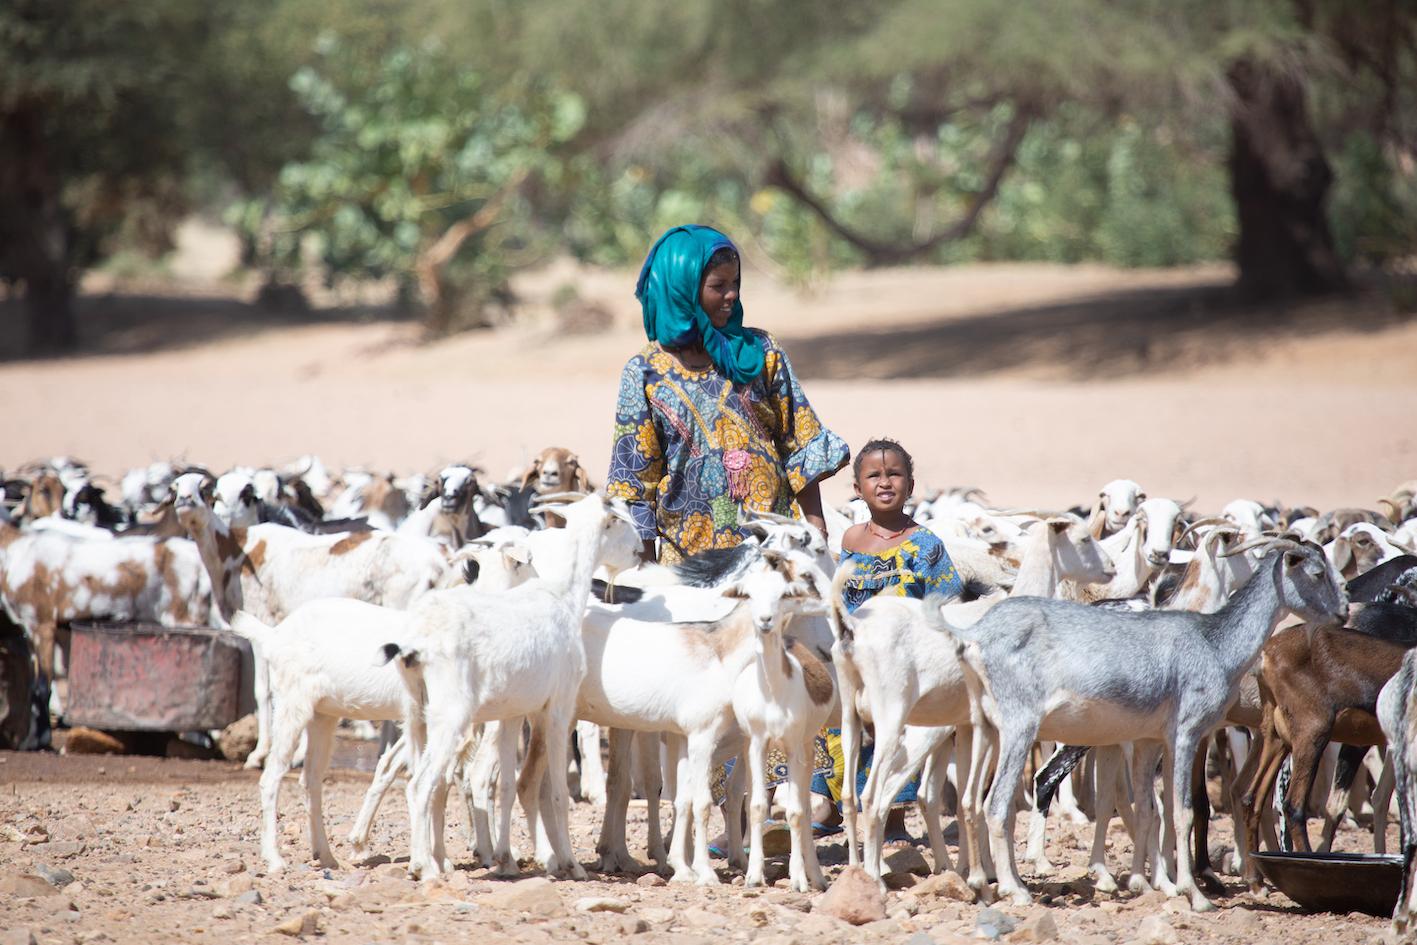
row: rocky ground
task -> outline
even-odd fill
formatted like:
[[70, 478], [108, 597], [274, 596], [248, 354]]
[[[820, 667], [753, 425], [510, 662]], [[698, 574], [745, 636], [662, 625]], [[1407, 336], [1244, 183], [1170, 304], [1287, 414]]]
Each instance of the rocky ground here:
[[[1092, 828], [1051, 822], [1048, 855], [1059, 868], [1051, 877], [1026, 876], [1038, 902], [1027, 909], [1001, 904], [993, 909], [957, 900], [955, 878], [900, 875], [874, 920], [855, 927], [829, 914], [823, 899], [785, 889], [785, 859], [769, 862], [770, 889], [745, 889], [732, 870], [720, 869], [723, 885], [711, 888], [666, 884], [658, 877], [592, 874], [586, 882], [547, 882], [529, 868], [521, 881], [498, 881], [470, 863], [461, 815], [449, 814], [449, 851], [460, 866], [452, 879], [422, 886], [408, 879], [404, 867], [406, 828], [401, 797], [392, 796], [372, 837], [373, 859], [357, 864], [342, 837], [351, 824], [369, 775], [351, 768], [335, 769], [325, 785], [326, 814], [340, 869], [299, 865], [278, 876], [265, 874], [258, 853], [257, 775], [232, 763], [139, 757], [0, 753], [0, 945], [129, 942], [278, 942], [286, 936], [329, 942], [511, 941], [538, 945], [551, 942], [786, 943], [882, 942], [1057, 941], [1077, 944], [1193, 942], [1331, 945], [1380, 941], [1387, 935], [1387, 921], [1363, 915], [1307, 915], [1279, 892], [1255, 897], [1231, 877], [1215, 912], [1194, 915], [1186, 903], [1157, 894], [1112, 896], [1095, 892], [1083, 871]], [[302, 809], [296, 775], [289, 776], [281, 798], [283, 851], [292, 863], [300, 864]], [[572, 837], [588, 869], [599, 824], [598, 808], [577, 803], [572, 816]], [[830, 880], [845, 870], [844, 845], [821, 840], [818, 847]], [[1113, 824], [1110, 858], [1119, 873], [1131, 846], [1120, 824]], [[931, 855], [910, 850], [892, 855], [901, 872], [926, 871]], [[1351, 824], [1340, 832], [1336, 849], [1371, 850], [1370, 839]], [[630, 814], [630, 848], [643, 850], [645, 807], [637, 801]], [[1215, 819], [1211, 844], [1229, 844], [1228, 818]], [[846, 908], [878, 909], [868, 896]], [[518, 826], [519, 849], [530, 847]]]

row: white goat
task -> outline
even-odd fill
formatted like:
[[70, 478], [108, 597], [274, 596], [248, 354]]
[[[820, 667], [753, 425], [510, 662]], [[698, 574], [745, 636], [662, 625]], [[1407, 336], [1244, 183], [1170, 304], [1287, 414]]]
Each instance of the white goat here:
[[[719, 880], [708, 860], [707, 819], [711, 805], [710, 776], [716, 748], [739, 735], [733, 712], [733, 693], [738, 677], [758, 659], [751, 608], [741, 599], [742, 591], [733, 583], [721, 588], [655, 588], [697, 598], [716, 597], [729, 609], [710, 622], [672, 623], [661, 598], [649, 596], [635, 604], [616, 606], [591, 605], [585, 624], [584, 637], [588, 667], [577, 704], [578, 717], [611, 728], [611, 760], [606, 813], [598, 846], [602, 871], [634, 870], [637, 866], [625, 847], [625, 818], [629, 789], [628, 741], [630, 732], [665, 732], [675, 764], [675, 832], [666, 858], [676, 881], [716, 884]], [[781, 568], [794, 570], [789, 582], [816, 565], [803, 551], [791, 551]], [[731, 853], [736, 853], [736, 810], [727, 813]], [[655, 849], [659, 824], [651, 796], [651, 851]], [[693, 857], [685, 857], [692, 838]]]
[[1116, 479], [1105, 484], [1100, 491], [1089, 520], [1089, 526], [1095, 538], [1104, 538], [1120, 530], [1132, 516], [1146, 496], [1138, 483], [1127, 479]]
[[754, 638], [757, 659], [733, 682], [732, 705], [738, 725], [748, 736], [746, 759], [751, 795], [749, 810], [751, 844], [745, 886], [761, 886], [764, 880], [764, 823], [767, 815], [766, 756], [769, 744], [778, 744], [787, 756], [789, 788], [785, 805], [791, 840], [789, 883], [795, 891], [827, 888], [818, 862], [810, 822], [810, 780], [815, 736], [828, 719], [835, 693], [831, 677], [822, 663], [805, 646], [782, 636], [788, 606], [801, 607], [809, 599], [821, 610], [830, 591], [825, 574], [815, 567], [804, 568], [800, 575], [781, 554], [767, 550], [762, 561], [738, 582], [734, 590], [746, 599], [757, 633]]
[[[624, 566], [637, 556], [639, 542], [624, 504], [592, 496], [556, 510], [565, 518], [570, 550], [569, 567], [503, 592], [480, 592], [472, 587], [428, 593], [410, 609], [406, 635], [383, 648], [388, 659], [398, 658], [407, 686], [420, 696], [421, 710], [406, 721], [405, 731], [415, 746], [427, 738], [408, 786], [411, 825], [410, 874], [430, 879], [446, 869], [443, 845], [443, 811], [449, 778], [469, 729], [474, 723], [528, 717], [533, 735], [517, 789], [529, 819], [541, 813], [538, 855], [548, 873], [584, 878], [569, 841], [566, 782], [559, 776], [566, 759], [567, 736], [575, 715], [576, 692], [586, 666], [580, 631], [595, 567], [609, 553]], [[505, 805], [495, 861], [499, 871], [515, 871], [509, 848], [511, 808]], [[504, 736], [499, 794], [510, 797], [515, 760], [506, 756]], [[542, 796], [542, 780], [549, 761], [554, 772]]]
[[395, 667], [379, 664], [374, 655], [378, 647], [402, 632], [406, 612], [347, 599], [329, 599], [305, 603], [273, 628], [240, 610], [232, 617], [232, 629], [262, 651], [274, 707], [271, 729], [271, 746], [260, 782], [262, 813], [261, 850], [269, 872], [278, 872], [286, 866], [279, 852], [277, 821], [279, 785], [294, 759], [303, 734], [307, 740], [303, 774], [312, 854], [324, 868], [339, 868], [326, 837], [322, 813], [322, 779], [327, 768], [337, 724], [342, 718], [381, 721], [405, 718], [413, 712], [410, 695]]
[[456, 549], [468, 541], [478, 537], [482, 529], [473, 505], [479, 490], [475, 471], [467, 465], [449, 465], [440, 471], [437, 483], [437, 493], [420, 508], [409, 514], [398, 527], [398, 534], [430, 538], [450, 548]]

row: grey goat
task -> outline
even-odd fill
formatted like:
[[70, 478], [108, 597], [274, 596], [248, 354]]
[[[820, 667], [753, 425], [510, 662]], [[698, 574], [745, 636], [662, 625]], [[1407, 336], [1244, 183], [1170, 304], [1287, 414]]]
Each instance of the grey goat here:
[[[1319, 546], [1278, 539], [1254, 575], [1221, 610], [1212, 614], [1164, 611], [1135, 613], [1104, 610], [1054, 599], [1020, 598], [1003, 601], [971, 628], [949, 628], [936, 606], [925, 609], [935, 627], [955, 634], [982, 729], [999, 765], [985, 808], [991, 854], [999, 873], [998, 893], [1024, 905], [1031, 899], [1018, 873], [1013, 851], [1014, 800], [1031, 746], [1040, 738], [1073, 745], [1111, 745], [1137, 741], [1132, 774], [1139, 803], [1137, 836], [1144, 837], [1152, 827], [1151, 784], [1160, 752], [1167, 753], [1163, 774], [1168, 848], [1177, 850], [1176, 883], [1167, 879], [1163, 855], [1156, 856], [1156, 885], [1169, 895], [1188, 894], [1195, 911], [1213, 908], [1195, 885], [1188, 842], [1192, 821], [1190, 771], [1198, 744], [1222, 719], [1242, 677], [1256, 659], [1259, 650], [1286, 612], [1316, 624], [1339, 623], [1346, 614], [1346, 597]], [[965, 797], [977, 813], [983, 790], [978, 762]], [[1132, 888], [1144, 888], [1144, 850], [1134, 857]]]

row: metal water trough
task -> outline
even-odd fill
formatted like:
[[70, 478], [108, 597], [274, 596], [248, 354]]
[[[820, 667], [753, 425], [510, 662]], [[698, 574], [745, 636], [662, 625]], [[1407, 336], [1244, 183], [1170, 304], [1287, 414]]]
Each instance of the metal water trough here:
[[72, 724], [110, 730], [175, 732], [224, 728], [243, 714], [243, 693], [249, 691], [249, 670], [243, 675], [243, 665], [250, 666], [250, 644], [230, 632], [206, 627], [166, 627], [153, 623], [78, 622], [71, 626], [68, 697], [64, 718]]
[[1399, 893], [1404, 859], [1397, 855], [1338, 853], [1261, 852], [1253, 854], [1265, 879], [1306, 910], [1345, 913], [1356, 911], [1380, 917], [1392, 916]]

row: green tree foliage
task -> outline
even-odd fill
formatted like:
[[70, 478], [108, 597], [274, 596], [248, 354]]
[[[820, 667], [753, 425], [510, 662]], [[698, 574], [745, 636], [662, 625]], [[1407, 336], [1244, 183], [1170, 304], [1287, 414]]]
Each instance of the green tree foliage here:
[[431, 40], [418, 49], [398, 48], [372, 61], [328, 35], [321, 39], [321, 61], [296, 72], [290, 86], [319, 127], [307, 157], [284, 166], [270, 196], [235, 206], [232, 217], [250, 230], [259, 230], [262, 259], [273, 268], [299, 269], [308, 252], [316, 258], [329, 279], [396, 277], [410, 290], [416, 282], [427, 306], [427, 327], [433, 335], [489, 322], [515, 265], [533, 257], [538, 236], [532, 221], [528, 193], [536, 185], [557, 182], [562, 169], [554, 151], [581, 129], [585, 114], [579, 99], [538, 84], [522, 84], [511, 96], [457, 62]]

